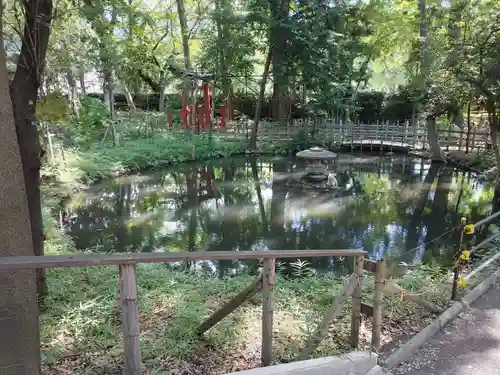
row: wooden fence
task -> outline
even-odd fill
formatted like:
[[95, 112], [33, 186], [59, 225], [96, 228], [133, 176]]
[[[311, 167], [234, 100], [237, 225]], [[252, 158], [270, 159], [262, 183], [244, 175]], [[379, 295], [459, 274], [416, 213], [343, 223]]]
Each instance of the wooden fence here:
[[[327, 143], [355, 148], [398, 148], [424, 150], [428, 149], [427, 130], [426, 124], [415, 121], [387, 121], [371, 123], [345, 122], [336, 118], [317, 117], [319, 118], [295, 119], [282, 124], [272, 121], [260, 120], [257, 139], [261, 142], [270, 142], [291, 141], [302, 135], [312, 136]], [[476, 125], [472, 122], [469, 129], [466, 125], [461, 128], [452, 124], [448, 124], [438, 130], [438, 137], [441, 147], [447, 150], [466, 150], [470, 151], [487, 148], [491, 143], [489, 130], [486, 124]], [[165, 116], [160, 113], [139, 112], [134, 114], [130, 114], [120, 120], [133, 120], [139, 123], [144, 132], [152, 136], [159, 130], [172, 132], [187, 131], [175, 125], [171, 128], [167, 126]], [[249, 140], [252, 128], [253, 121], [246, 119], [228, 121], [226, 126], [221, 126], [220, 117], [213, 118], [212, 130], [220, 136], [230, 140]]]
[[[282, 125], [272, 122], [261, 122], [258, 135], [260, 140], [273, 141], [289, 141], [295, 139], [299, 136], [309, 136], [338, 145], [348, 146], [352, 148], [399, 147], [423, 150], [428, 149], [427, 130], [426, 126], [417, 122], [381, 122], [369, 124], [361, 123], [347, 123], [334, 119], [298, 119]], [[489, 131], [483, 128], [481, 129], [465, 127], [461, 129], [450, 125], [447, 129], [438, 129], [438, 138], [441, 146], [447, 150], [470, 150], [487, 148], [491, 141]]]
[[[197, 333], [201, 335], [214, 326], [258, 292], [263, 293], [262, 318], [262, 335], [261, 362], [263, 366], [268, 366], [272, 363], [273, 341], [273, 325], [276, 273], [275, 274], [276, 259], [310, 257], [354, 257], [354, 272], [348, 279], [341, 291], [333, 300], [332, 304], [298, 356], [299, 360], [309, 359], [326, 335], [330, 326], [342, 312], [346, 301], [352, 297], [350, 344], [356, 349], [359, 344], [359, 336], [362, 314], [372, 317], [372, 328], [371, 349], [378, 353], [381, 345], [381, 332], [383, 312], [383, 297], [385, 293], [399, 295], [404, 300], [419, 304], [434, 312], [442, 310], [429, 302], [418, 294], [410, 293], [397, 285], [395, 280], [387, 280], [385, 260], [374, 261], [365, 258], [366, 252], [358, 249], [353, 250], [276, 250], [264, 252], [242, 251], [238, 252], [226, 251], [207, 252], [147, 253], [96, 255], [54, 256], [40, 256], [0, 257], [0, 271], [26, 269], [99, 266], [104, 265], [117, 265], [119, 269], [120, 295], [124, 349], [124, 369], [126, 375], [141, 375], [140, 325], [136, 273], [136, 265], [143, 263], [167, 263], [185, 261], [210, 260], [263, 260], [263, 272], [249, 286], [232, 298], [197, 327]], [[363, 271], [375, 273], [374, 301], [362, 301]]]
[[126, 375], [141, 375], [140, 331], [136, 273], [136, 264], [145, 263], [167, 263], [183, 261], [212, 260], [210, 261], [263, 259], [263, 272], [251, 285], [234, 297], [202, 323], [198, 329], [198, 333], [202, 334], [224, 318], [257, 292], [262, 291], [263, 296], [262, 317], [262, 339], [261, 360], [263, 367], [272, 364], [272, 347], [275, 277], [276, 259], [308, 257], [354, 257], [355, 261], [354, 273], [350, 277], [341, 294], [335, 299], [318, 328], [317, 332], [308, 342], [300, 356], [310, 356], [327, 333], [327, 329], [334, 319], [341, 313], [346, 299], [352, 296], [351, 345], [357, 348], [359, 341], [359, 331], [361, 320], [361, 299], [363, 270], [365, 251], [361, 250], [303, 250], [264, 252], [239, 251], [159, 253], [155, 254], [145, 253], [100, 255], [52, 256], [25, 256], [0, 258], [0, 271], [6, 270], [113, 265], [119, 265], [120, 293], [124, 347], [124, 367]]

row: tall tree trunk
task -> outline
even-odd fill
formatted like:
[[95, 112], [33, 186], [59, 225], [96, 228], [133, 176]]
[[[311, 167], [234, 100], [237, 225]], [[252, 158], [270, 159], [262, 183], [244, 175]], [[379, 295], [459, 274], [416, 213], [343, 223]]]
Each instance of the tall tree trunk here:
[[435, 116], [429, 114], [426, 119], [427, 129], [427, 135], [430, 149], [432, 156], [432, 160], [438, 162], [446, 162], [446, 157], [440, 146], [438, 136], [438, 132], [436, 120]]
[[130, 111], [133, 113], [136, 111], [136, 107], [134, 102], [133, 97], [128, 88], [128, 85], [124, 82], [123, 81], [123, 86], [127, 103], [128, 106]]
[[73, 71], [71, 69], [67, 72], [66, 77], [69, 91], [68, 94], [70, 101], [73, 114], [77, 117], [78, 117], [80, 104], [78, 98], [77, 90], [76, 81]]
[[492, 144], [492, 147], [494, 152], [496, 163], [497, 168], [496, 169], [496, 189], [499, 190], [500, 188], [500, 152], [498, 144], [498, 122], [495, 103], [493, 94], [487, 98], [486, 104], [489, 117], [490, 132]]
[[190, 71], [192, 70], [192, 66], [190, 54], [189, 39], [189, 31], [187, 23], [187, 18], [184, 5], [184, 0], [176, 0], [179, 20], [181, 31], [182, 41], [184, 60], [184, 66], [186, 70]]
[[[184, 0], [176, 0], [177, 7], [179, 20], [181, 31], [183, 51], [184, 61], [184, 68], [188, 71], [192, 71], [192, 65], [190, 53], [189, 40], [189, 31], [187, 23], [187, 18], [184, 5]], [[193, 101], [193, 83], [188, 77], [184, 81], [184, 89], [186, 94], [187, 104], [190, 105], [194, 104]]]
[[110, 66], [109, 61], [106, 57], [105, 59], [101, 59], [103, 72], [103, 84], [104, 102], [110, 114], [110, 118], [114, 119], [114, 88], [112, 68]]
[[86, 90], [85, 75], [85, 71], [82, 69], [84, 68], [80, 68], [79, 73], [79, 78], [80, 86], [82, 93], [82, 94], [86, 95], [87, 94]]
[[435, 161], [446, 162], [446, 158], [439, 144], [437, 128], [435, 118], [433, 114], [433, 109], [430, 109], [426, 92], [428, 91], [429, 83], [429, 65], [428, 40], [429, 26], [427, 17], [426, 0], [419, 0], [420, 32], [420, 67], [419, 71], [421, 92], [422, 97], [420, 101], [420, 106], [421, 118], [424, 117], [422, 113], [427, 113], [425, 116], [427, 124], [427, 132], [429, 145], [432, 155], [432, 160]]
[[466, 154], [470, 153], [469, 152], [470, 143], [471, 127], [471, 110], [472, 96], [471, 96], [468, 103], [467, 108], [467, 126], [466, 145]]
[[[52, 18], [52, 0], [34, 0], [23, 2], [26, 17], [21, 51], [14, 78], [10, 87], [10, 91], [17, 134], [21, 155], [29, 210], [34, 254], [40, 256], [44, 254], [44, 241], [40, 194], [40, 170], [43, 151], [40, 145], [36, 119], [36, 110], [38, 91], [43, 73], [45, 58], [49, 37]], [[37, 273], [37, 290], [40, 297], [45, 296], [47, 291], [44, 275], [44, 271], [40, 269]]]
[[[20, 153], [20, 149], [9, 92], [9, 80], [6, 67], [4, 45], [0, 42], [0, 88], [1, 92], [0, 111], [0, 159], [3, 164], [0, 170], [0, 229], [1, 236], [0, 247], [0, 257], [15, 256], [32, 256], [34, 252], [30, 213], [26, 189], [30, 186], [25, 183], [26, 178], [22, 173], [25, 169]], [[35, 276], [33, 270], [0, 271], [0, 299], [1, 303], [0, 314], [0, 346], [2, 350], [0, 357], [0, 375], [16, 375], [21, 374], [40, 375], [40, 350]], [[26, 60], [27, 64], [32, 60]], [[43, 249], [43, 245], [37, 249]]]
[[270, 46], [273, 46], [272, 62], [274, 83], [273, 87], [272, 106], [273, 117], [278, 119], [281, 123], [286, 122], [288, 114], [288, 78], [287, 74], [289, 61], [287, 55], [288, 30], [284, 23], [287, 20], [289, 12], [289, 0], [273, 0], [270, 2], [271, 8], [271, 17]]
[[114, 118], [114, 89], [113, 66], [112, 61], [110, 57], [111, 53], [112, 43], [110, 43], [110, 36], [113, 34], [115, 25], [117, 21], [117, 11], [116, 7], [112, 7], [111, 19], [108, 23], [104, 15], [105, 11], [102, 4], [95, 5], [89, 0], [84, 0], [86, 8], [93, 9], [97, 8], [97, 12], [95, 11], [89, 12], [88, 10], [84, 13], [88, 21], [97, 35], [99, 39], [98, 47], [101, 72], [102, 72], [104, 100], [112, 119]]
[[228, 27], [228, 19], [229, 7], [231, 6], [227, 0], [215, 0], [217, 36], [218, 42], [218, 53], [220, 69], [218, 73], [221, 78], [223, 99], [226, 103], [229, 109], [231, 109], [232, 83], [230, 71], [230, 66], [232, 62], [232, 54], [229, 47], [229, 43], [230, 39]]
[[167, 83], [167, 74], [165, 70], [162, 74], [161, 78], [160, 83], [161, 90], [159, 94], [159, 111], [162, 112], [164, 111], [165, 107], [165, 90]]
[[270, 46], [267, 54], [265, 63], [264, 70], [260, 86], [258, 101], [256, 106], [253, 125], [250, 139], [248, 147], [249, 150], [257, 150], [257, 136], [258, 128], [260, 120], [261, 110], [264, 102], [265, 90], [269, 73], [272, 56], [272, 49]]

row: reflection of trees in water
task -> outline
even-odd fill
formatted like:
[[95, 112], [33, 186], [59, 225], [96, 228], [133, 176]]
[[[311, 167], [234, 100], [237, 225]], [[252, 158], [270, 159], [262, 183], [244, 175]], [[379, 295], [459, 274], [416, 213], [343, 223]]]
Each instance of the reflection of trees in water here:
[[[465, 215], [472, 220], [476, 220], [488, 211], [492, 198], [492, 190], [486, 187], [474, 190], [469, 174], [450, 170], [435, 164], [431, 165], [424, 179], [423, 162], [417, 172], [410, 160], [382, 158], [378, 164], [350, 164], [338, 171], [337, 178], [341, 186], [351, 186], [336, 193], [336, 197], [319, 194], [315, 197], [286, 187], [286, 176], [294, 172], [294, 163], [289, 161], [264, 162], [260, 159], [252, 158], [244, 161], [230, 160], [224, 163], [185, 167], [150, 175], [146, 179], [104, 184], [94, 189], [95, 196], [73, 201], [66, 208], [73, 218], [69, 227], [77, 246], [82, 249], [96, 246], [105, 251], [152, 251], [160, 249], [188, 251], [291, 249], [336, 249], [362, 247], [373, 255], [379, 256], [389, 249], [396, 254], [415, 247], [457, 224], [460, 216]], [[344, 271], [352, 266], [352, 259], [338, 260], [321, 258], [308, 260], [314, 268]], [[255, 272], [259, 263], [223, 261], [218, 263], [217, 273], [221, 276], [236, 268]], [[441, 254], [442, 240], [428, 249], [423, 261], [450, 257], [447, 253]], [[331, 212], [313, 213], [314, 206], [331, 207]], [[303, 216], [289, 208], [291, 204], [304, 210]], [[283, 262], [285, 271], [290, 271], [291, 259]], [[411, 261], [416, 254], [410, 252], [404, 260]], [[444, 241], [454, 240], [451, 236]]]

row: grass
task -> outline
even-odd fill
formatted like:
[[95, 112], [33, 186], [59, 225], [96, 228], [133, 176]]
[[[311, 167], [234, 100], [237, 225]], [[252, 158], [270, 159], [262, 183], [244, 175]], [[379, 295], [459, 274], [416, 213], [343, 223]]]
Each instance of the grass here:
[[44, 182], [45, 191], [60, 196], [68, 195], [72, 192], [83, 188], [96, 181], [146, 169], [159, 168], [185, 162], [218, 158], [245, 153], [246, 147], [246, 142], [238, 141], [231, 142], [221, 140], [215, 135], [211, 141], [206, 135], [170, 134], [163, 134], [153, 138], [142, 138], [124, 141], [120, 146], [114, 147], [110, 145], [101, 146], [96, 144], [86, 149], [72, 149], [64, 151], [64, 160], [61, 153], [56, 154], [56, 165], [51, 165], [47, 162], [42, 171], [42, 178]]
[[[91, 184], [103, 179], [111, 178], [148, 169], [155, 169], [192, 161], [208, 160], [246, 154], [247, 146], [247, 140], [225, 140], [215, 135], [210, 140], [208, 136], [183, 133], [161, 133], [152, 138], [139, 138], [123, 140], [119, 146], [115, 147], [110, 144], [96, 144], [84, 149], [64, 149], [64, 155], [59, 151], [55, 152], [55, 164], [45, 163], [42, 169], [42, 193], [46, 196], [60, 198], [68, 196], [75, 192], [86, 188]], [[297, 147], [294, 143], [280, 145], [268, 144], [261, 144], [261, 152], [265, 154], [285, 154]]]

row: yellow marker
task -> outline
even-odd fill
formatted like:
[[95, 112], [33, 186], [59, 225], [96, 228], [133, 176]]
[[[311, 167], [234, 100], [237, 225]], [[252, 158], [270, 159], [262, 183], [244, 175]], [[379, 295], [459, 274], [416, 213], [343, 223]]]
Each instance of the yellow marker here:
[[459, 287], [464, 288], [467, 286], [466, 280], [465, 279], [463, 275], [461, 275], [457, 284]]
[[470, 235], [474, 234], [475, 230], [474, 225], [472, 224], [467, 224], [469, 225], [465, 225], [463, 232], [466, 235]]
[[463, 260], [468, 261], [470, 258], [470, 251], [466, 250], [463, 250], [460, 256], [460, 259]]
[[29, 100], [28, 103], [29, 105], [33, 105], [34, 104], [33, 100]]

